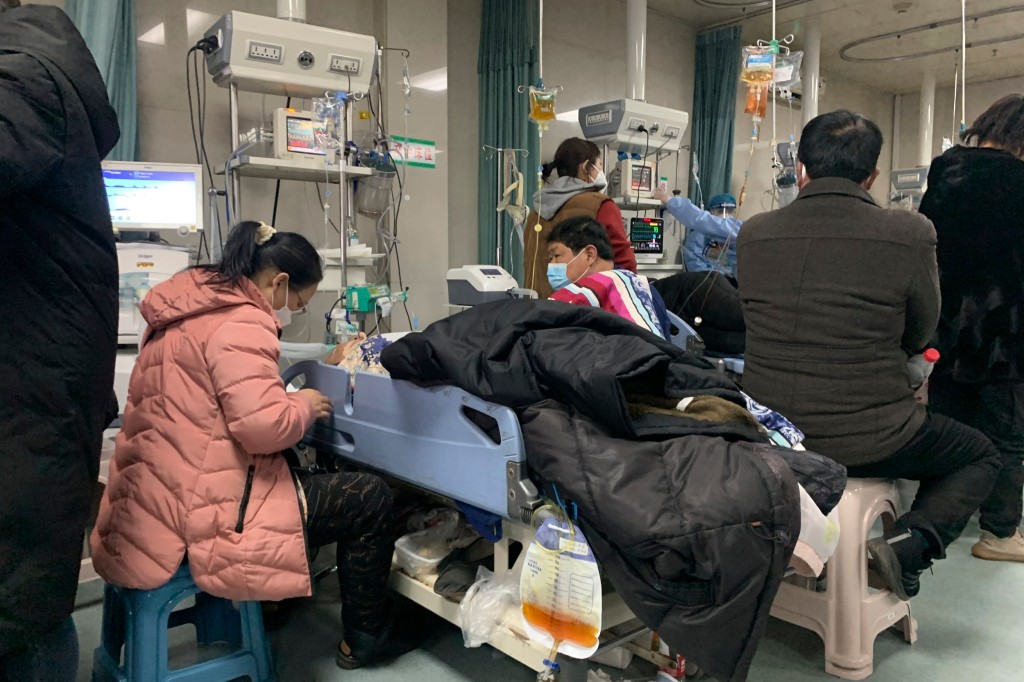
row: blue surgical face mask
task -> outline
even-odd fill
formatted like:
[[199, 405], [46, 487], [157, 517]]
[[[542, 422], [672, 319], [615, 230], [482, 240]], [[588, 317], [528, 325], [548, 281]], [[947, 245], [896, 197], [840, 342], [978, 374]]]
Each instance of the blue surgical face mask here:
[[547, 267], [547, 278], [553, 290], [558, 290], [570, 284], [567, 273], [567, 266], [582, 254], [582, 251], [567, 263], [549, 263]]

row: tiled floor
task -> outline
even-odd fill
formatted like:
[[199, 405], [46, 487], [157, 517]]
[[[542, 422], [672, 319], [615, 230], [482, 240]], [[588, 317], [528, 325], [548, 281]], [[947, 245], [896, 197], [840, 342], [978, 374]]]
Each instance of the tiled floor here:
[[[905, 644], [896, 632], [882, 633], [875, 642], [875, 682], [963, 682], [1010, 682], [1024, 679], [1024, 565], [980, 561], [969, 556], [969, 549], [979, 530], [973, 522], [962, 539], [949, 549], [947, 559], [939, 563], [933, 575], [924, 575], [921, 595], [912, 602], [919, 625], [919, 641], [913, 646]], [[383, 668], [346, 672], [335, 667], [333, 652], [339, 638], [338, 590], [332, 581], [316, 598], [298, 607], [285, 627], [272, 634], [278, 678], [281, 682], [394, 682], [401, 680], [420, 682], [532, 682], [536, 674], [490, 648], [464, 649], [459, 629], [430, 619], [423, 624], [433, 632], [422, 648]], [[836, 680], [823, 671], [823, 647], [817, 635], [773, 619], [757, 655], [749, 679], [753, 682], [796, 682]], [[98, 599], [98, 584], [83, 587], [76, 616], [82, 651], [78, 680], [88, 681], [93, 651], [98, 643], [101, 608]], [[651, 680], [654, 675], [635, 665], [625, 672], [610, 670], [612, 680]]]

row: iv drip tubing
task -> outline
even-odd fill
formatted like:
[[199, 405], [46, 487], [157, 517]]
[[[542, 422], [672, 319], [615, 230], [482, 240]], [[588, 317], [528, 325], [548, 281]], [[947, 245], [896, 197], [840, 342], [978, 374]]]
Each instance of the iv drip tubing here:
[[962, 74], [961, 78], [962, 82], [961, 87], [961, 128], [963, 129], [965, 124], [966, 110], [966, 16], [966, 0], [961, 0], [962, 10], [962, 30], [961, 53], [961, 66]]

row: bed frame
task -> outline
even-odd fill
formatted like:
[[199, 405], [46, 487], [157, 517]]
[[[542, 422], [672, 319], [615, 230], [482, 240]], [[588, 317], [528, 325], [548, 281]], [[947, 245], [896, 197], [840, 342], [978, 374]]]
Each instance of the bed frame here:
[[[287, 385], [319, 390], [331, 399], [335, 412], [329, 422], [318, 422], [303, 441], [318, 451], [398, 480], [431, 493], [502, 516], [502, 539], [495, 543], [495, 577], [518, 576], [519, 566], [509, 565], [509, 547], [513, 541], [527, 545], [532, 537], [530, 518], [542, 502], [535, 485], [528, 477], [524, 440], [514, 410], [481, 400], [454, 386], [423, 387], [371, 373], [356, 372], [353, 377], [347, 370], [310, 360], [290, 366], [282, 375]], [[433, 593], [434, 576], [413, 579], [396, 569], [392, 574], [392, 589], [459, 626], [459, 604]], [[646, 632], [615, 592], [603, 594], [603, 625], [606, 632], [599, 653], [621, 645]], [[513, 617], [513, 624], [499, 629], [489, 644], [538, 672], [549, 651], [531, 642]], [[577, 665], [571, 673], [563, 664], [563, 678], [586, 680], [586, 665]], [[625, 633], [607, 634], [608, 629], [628, 624]]]

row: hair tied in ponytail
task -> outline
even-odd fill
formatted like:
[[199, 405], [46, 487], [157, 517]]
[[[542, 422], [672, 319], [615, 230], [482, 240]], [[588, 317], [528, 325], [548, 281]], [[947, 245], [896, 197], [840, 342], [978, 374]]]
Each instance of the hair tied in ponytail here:
[[255, 243], [256, 241], [257, 246], [261, 246], [271, 239], [276, 232], [276, 229], [262, 221], [260, 221], [259, 226], [256, 232]]

